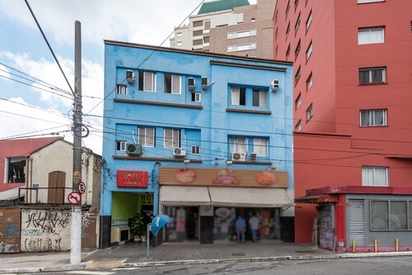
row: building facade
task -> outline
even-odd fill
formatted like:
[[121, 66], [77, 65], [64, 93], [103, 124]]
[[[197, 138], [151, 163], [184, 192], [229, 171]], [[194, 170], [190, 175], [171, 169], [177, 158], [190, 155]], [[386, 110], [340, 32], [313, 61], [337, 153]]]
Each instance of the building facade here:
[[[293, 230], [293, 185], [291, 85], [292, 67], [291, 62], [277, 62], [265, 59], [257, 59], [166, 48], [112, 41], [105, 41], [105, 91], [103, 155], [104, 159], [101, 210], [101, 224], [103, 232], [104, 246], [126, 241], [130, 236], [130, 219], [137, 213], [153, 215], [166, 214], [172, 218], [160, 235], [166, 241], [197, 240], [202, 243], [210, 243], [217, 239], [233, 239], [233, 221], [239, 213], [248, 216], [253, 213], [259, 215], [264, 225], [260, 233], [262, 238], [281, 238]], [[283, 234], [280, 227], [281, 222], [290, 227]]]
[[[407, 188], [412, 175], [411, 156], [412, 151], [410, 130], [412, 126], [408, 119], [412, 111], [409, 92], [412, 88], [410, 72], [412, 57], [409, 53], [412, 46], [411, 25], [411, 14], [412, 2], [406, 0], [396, 1], [373, 0], [295, 1], [277, 1], [274, 16], [274, 59], [294, 61], [294, 125], [295, 195], [299, 204], [296, 210], [296, 243], [312, 242], [314, 218], [319, 218], [319, 208], [331, 203], [334, 208], [327, 207], [334, 218], [328, 223], [326, 233], [318, 237], [331, 239], [338, 250], [351, 251], [355, 242], [359, 244], [355, 248], [371, 251], [377, 242], [388, 249], [394, 249], [395, 240], [402, 240], [401, 244], [405, 250], [412, 244], [409, 240], [412, 228], [412, 214], [409, 209], [412, 193]], [[332, 186], [347, 186], [334, 192]], [[361, 219], [360, 230], [354, 225]], [[336, 195], [331, 202], [331, 193]], [[302, 202], [311, 202], [315, 204], [306, 204]]]
[[175, 29], [174, 36], [170, 40], [170, 47], [174, 48], [226, 54], [271, 59], [273, 52], [273, 13], [276, 0], [258, 0], [256, 4], [250, 5], [248, 1], [219, 0], [221, 1], [212, 1], [203, 3], [197, 15], [194, 15], [189, 18], [189, 24], [179, 27]]

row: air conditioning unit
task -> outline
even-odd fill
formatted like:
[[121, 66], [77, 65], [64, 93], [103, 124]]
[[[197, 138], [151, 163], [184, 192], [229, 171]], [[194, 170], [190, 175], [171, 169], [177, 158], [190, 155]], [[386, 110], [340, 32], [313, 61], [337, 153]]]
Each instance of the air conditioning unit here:
[[174, 148], [173, 151], [173, 155], [176, 156], [186, 156], [186, 150], [179, 148]]
[[250, 161], [255, 162], [257, 161], [257, 154], [255, 153], [250, 153]]
[[142, 148], [141, 144], [127, 144], [126, 149], [126, 153], [131, 156], [138, 156], [142, 154]]
[[192, 91], [193, 90], [194, 90], [196, 85], [195, 83], [195, 79], [193, 77], [189, 77], [188, 80], [188, 89]]
[[245, 161], [245, 155], [244, 153], [240, 153], [236, 152], [237, 153], [232, 153], [232, 160], [237, 161]]
[[206, 76], [202, 76], [204, 77], [201, 77], [201, 83], [202, 89], [207, 89], [208, 85], [209, 85], [208, 82], [208, 78]]
[[271, 91], [274, 92], [278, 90], [279, 86], [279, 80], [275, 79], [273, 79], [271, 83]]
[[126, 73], [126, 79], [129, 84], [133, 84], [135, 79], [134, 72], [130, 70], [127, 70]]

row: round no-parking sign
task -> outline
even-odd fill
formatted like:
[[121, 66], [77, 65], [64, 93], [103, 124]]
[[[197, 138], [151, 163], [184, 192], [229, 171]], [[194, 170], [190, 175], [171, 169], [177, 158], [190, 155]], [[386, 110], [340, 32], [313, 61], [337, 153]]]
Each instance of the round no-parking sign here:
[[68, 198], [68, 202], [73, 205], [77, 205], [81, 203], [81, 194], [77, 192], [73, 191], [74, 192], [69, 193]]

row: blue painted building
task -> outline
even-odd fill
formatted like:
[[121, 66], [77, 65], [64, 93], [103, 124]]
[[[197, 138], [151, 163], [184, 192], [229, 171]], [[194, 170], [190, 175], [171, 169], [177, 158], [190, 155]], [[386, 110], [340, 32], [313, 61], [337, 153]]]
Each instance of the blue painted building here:
[[156, 215], [160, 213], [169, 215], [172, 219], [158, 236], [162, 241], [197, 240], [202, 243], [210, 243], [217, 239], [234, 239], [233, 223], [237, 215], [242, 214], [247, 218], [253, 214], [258, 215], [262, 223], [260, 238], [286, 238], [293, 230], [293, 161], [292, 146], [293, 134], [292, 63], [262, 59], [224, 55], [112, 41], [105, 41], [104, 125], [103, 156], [104, 160], [101, 207], [101, 247], [107, 247], [115, 243], [122, 243], [132, 237], [128, 232], [130, 219], [136, 213]]

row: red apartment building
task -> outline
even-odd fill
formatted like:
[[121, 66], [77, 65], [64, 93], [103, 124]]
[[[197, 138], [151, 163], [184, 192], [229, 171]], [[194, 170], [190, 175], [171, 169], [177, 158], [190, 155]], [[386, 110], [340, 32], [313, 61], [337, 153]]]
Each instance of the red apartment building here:
[[295, 243], [317, 242], [321, 247], [341, 251], [374, 251], [409, 250], [412, 246], [412, 42], [412, 0], [278, 0], [274, 11], [274, 59], [294, 61], [294, 116], [295, 130], [294, 135]]

